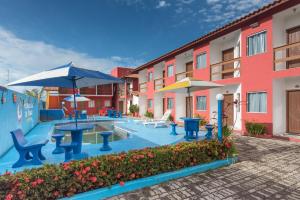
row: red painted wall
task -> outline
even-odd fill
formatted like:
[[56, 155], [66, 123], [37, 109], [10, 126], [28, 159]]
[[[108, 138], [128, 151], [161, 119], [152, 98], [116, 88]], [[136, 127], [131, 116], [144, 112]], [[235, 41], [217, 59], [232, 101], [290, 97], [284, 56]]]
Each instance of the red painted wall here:
[[[272, 35], [272, 18], [270, 17], [259, 21], [259, 26], [254, 28], [246, 27], [242, 29], [242, 39], [241, 44], [242, 44], [241, 67], [241, 72], [242, 94], [242, 118], [243, 126], [242, 130], [245, 131], [245, 121], [254, 121], [267, 124], [268, 129], [268, 133], [272, 133], [272, 95], [272, 88], [273, 58]], [[247, 105], [246, 101], [248, 92], [259, 92], [262, 91], [267, 92], [267, 113], [251, 113], [247, 112]], [[267, 49], [265, 53], [258, 54], [253, 56], [247, 56], [247, 38], [253, 34], [257, 33], [262, 31], [267, 31]]]
[[[193, 58], [194, 71], [193, 74], [194, 78], [201, 80], [209, 81], [210, 79], [210, 57], [209, 44], [205, 44], [194, 49]], [[193, 113], [196, 114], [200, 115], [205, 118], [206, 121], [209, 121], [210, 117], [210, 101], [209, 90], [202, 90], [204, 91], [200, 91], [194, 92], [193, 99], [193, 104], [194, 102], [193, 109]], [[207, 103], [206, 106], [207, 107], [206, 111], [201, 111], [197, 110], [197, 105], [196, 96], [206, 96]], [[207, 61], [206, 63], [206, 67], [204, 68], [197, 69], [196, 66], [197, 66], [197, 62], [196, 57], [200, 54], [205, 52], [206, 54]]]

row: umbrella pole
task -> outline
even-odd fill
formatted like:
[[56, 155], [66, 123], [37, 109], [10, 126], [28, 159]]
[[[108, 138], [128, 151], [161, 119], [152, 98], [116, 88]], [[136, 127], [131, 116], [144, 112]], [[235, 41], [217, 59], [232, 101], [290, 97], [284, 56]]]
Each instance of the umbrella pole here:
[[77, 127], [77, 112], [76, 114], [77, 110], [76, 95], [76, 89], [75, 91], [76, 87], [76, 82], [75, 78], [71, 79], [73, 80], [73, 93], [74, 97], [73, 95], [74, 99], [74, 107], [75, 119], [76, 129]]

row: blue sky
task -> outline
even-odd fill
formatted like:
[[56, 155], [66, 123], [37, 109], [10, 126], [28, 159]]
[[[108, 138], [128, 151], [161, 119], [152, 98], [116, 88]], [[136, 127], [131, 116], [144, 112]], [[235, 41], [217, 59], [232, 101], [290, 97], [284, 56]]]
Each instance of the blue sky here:
[[153, 59], [162, 54], [193, 40], [218, 27], [271, 1], [270, 0], [140, 0], [10, 0], [0, 0], [0, 84], [5, 84], [7, 71], [9, 68], [11, 81], [47, 68], [62, 65], [72, 60], [77, 64], [107, 72], [115, 65], [136, 66]]

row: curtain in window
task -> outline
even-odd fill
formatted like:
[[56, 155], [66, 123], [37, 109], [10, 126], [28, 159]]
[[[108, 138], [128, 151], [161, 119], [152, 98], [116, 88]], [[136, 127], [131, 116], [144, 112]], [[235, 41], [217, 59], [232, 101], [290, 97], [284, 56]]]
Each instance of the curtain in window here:
[[248, 112], [266, 112], [267, 110], [267, 97], [266, 93], [260, 92], [262, 93], [249, 93], [248, 96]]
[[249, 56], [254, 55], [260, 53], [262, 53], [266, 51], [266, 32], [262, 32], [252, 36], [248, 37], [248, 54]]
[[206, 110], [206, 96], [197, 96], [197, 110]]
[[197, 55], [197, 66], [198, 70], [200, 68], [205, 68], [206, 66], [206, 53], [202, 53], [202, 54]]
[[150, 100], [148, 100], [148, 108], [152, 108], [152, 99]]

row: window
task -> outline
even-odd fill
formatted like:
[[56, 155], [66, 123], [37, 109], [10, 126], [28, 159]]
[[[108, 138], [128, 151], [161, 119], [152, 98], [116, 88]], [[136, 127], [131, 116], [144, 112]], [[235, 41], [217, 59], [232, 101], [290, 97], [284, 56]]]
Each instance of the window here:
[[206, 66], [206, 53], [200, 53], [202, 54], [198, 54], [196, 57], [196, 68], [198, 69], [207, 67]]
[[167, 98], [167, 109], [172, 109], [174, 104], [173, 99], [174, 98]]
[[106, 107], [110, 107], [111, 105], [111, 101], [109, 100], [105, 100], [104, 103], [105, 108]]
[[197, 110], [206, 110], [206, 96], [198, 96], [197, 95], [196, 100], [197, 105], [196, 106]]
[[266, 50], [266, 32], [261, 32], [254, 35], [248, 37], [247, 40], [247, 55], [250, 56], [255, 55], [260, 53], [264, 53]]
[[153, 72], [149, 72], [148, 75], [148, 82], [152, 81], [153, 77]]
[[90, 100], [88, 103], [88, 107], [90, 108], [94, 108], [95, 106], [95, 101], [94, 100]]
[[148, 99], [148, 108], [152, 108], [152, 102], [153, 104], [152, 100], [153, 99]]
[[247, 96], [247, 112], [255, 112], [262, 113], [267, 111], [267, 93], [265, 92], [256, 92], [254, 93], [248, 93]]
[[173, 65], [169, 65], [167, 68], [167, 76], [169, 77], [173, 76]]

